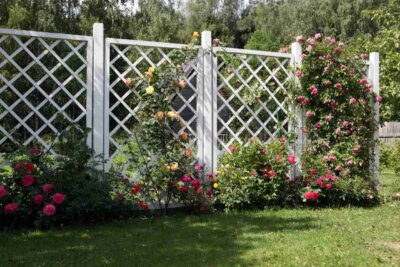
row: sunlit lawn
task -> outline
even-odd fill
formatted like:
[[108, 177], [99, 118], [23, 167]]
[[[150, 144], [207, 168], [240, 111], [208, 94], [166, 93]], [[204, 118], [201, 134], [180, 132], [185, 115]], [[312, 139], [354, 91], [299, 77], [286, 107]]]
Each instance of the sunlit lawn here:
[[[189, 266], [376, 266], [380, 265], [393, 266], [400, 266], [400, 201], [390, 200], [382, 205], [371, 209], [353, 208], [310, 210], [292, 210], [288, 209], [230, 214], [222, 214], [199, 216], [175, 216], [167, 218], [118, 222], [101, 225], [81, 227], [67, 227], [61, 230], [48, 231], [20, 230], [0, 234], [0, 266]], [[382, 191], [386, 196], [400, 191], [400, 180], [391, 172], [385, 172], [382, 176]]]

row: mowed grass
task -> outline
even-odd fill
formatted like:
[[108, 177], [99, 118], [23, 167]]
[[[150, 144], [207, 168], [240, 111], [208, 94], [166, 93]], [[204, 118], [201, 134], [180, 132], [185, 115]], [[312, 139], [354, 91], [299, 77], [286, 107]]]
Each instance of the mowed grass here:
[[400, 201], [392, 200], [389, 196], [400, 191], [400, 181], [392, 172], [388, 171], [383, 173], [381, 190], [389, 200], [377, 208], [349, 208], [312, 210], [288, 209], [196, 216], [175, 216], [162, 218], [109, 223], [105, 225], [67, 227], [63, 229], [47, 231], [27, 230], [18, 230], [0, 233], [0, 266], [400, 266]]

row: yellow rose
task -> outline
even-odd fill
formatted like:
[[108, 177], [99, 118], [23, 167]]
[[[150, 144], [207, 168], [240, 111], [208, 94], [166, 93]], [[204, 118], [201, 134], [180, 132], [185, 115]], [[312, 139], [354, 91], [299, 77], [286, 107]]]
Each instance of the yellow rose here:
[[150, 86], [146, 88], [146, 93], [149, 94], [153, 94], [154, 92], [154, 87], [152, 86]]
[[169, 111], [168, 110], [167, 115], [169, 118], [174, 118], [176, 116], [176, 112], [174, 111]]
[[217, 189], [219, 187], [218, 183], [214, 183], [213, 186], [213, 188]]
[[171, 166], [170, 168], [169, 164], [164, 164], [164, 168], [163, 166], [164, 171], [169, 172], [171, 170]]
[[178, 187], [182, 187], [185, 186], [184, 182], [180, 181], [177, 183]]
[[165, 114], [163, 113], [165, 112], [159, 111], [155, 113], [155, 116], [158, 121], [161, 121], [164, 117]]
[[175, 171], [179, 169], [179, 164], [177, 162], [173, 162], [171, 165], [170, 169], [173, 171]]
[[155, 67], [149, 67], [148, 69], [148, 73], [153, 73], [155, 69], [153, 68]]
[[225, 168], [229, 169], [227, 168], [230, 168], [230, 166], [231, 165], [227, 164], [226, 163]]
[[193, 39], [199, 39], [200, 35], [199, 32], [194, 32], [192, 36]]

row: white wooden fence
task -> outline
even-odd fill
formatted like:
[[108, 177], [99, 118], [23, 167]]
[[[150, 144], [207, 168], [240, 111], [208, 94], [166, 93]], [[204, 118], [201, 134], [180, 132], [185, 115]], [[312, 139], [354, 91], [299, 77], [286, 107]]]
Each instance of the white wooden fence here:
[[[129, 160], [124, 159], [126, 146], [132, 139], [134, 125], [140, 124], [137, 114], [141, 106], [136, 100], [138, 92], [135, 90], [139, 84], [132, 90], [127, 89], [125, 82], [126, 78], [141, 77], [148, 68], [170, 63], [170, 54], [177, 49], [182, 49], [186, 45], [145, 41], [105, 38], [102, 24], [96, 23], [93, 28], [93, 36], [83, 36], [4, 29], [0, 29], [0, 147], [13, 140], [21, 140], [26, 146], [38, 143], [49, 149], [49, 142], [58, 135], [61, 128], [55, 122], [60, 113], [66, 121], [78, 123], [93, 129], [88, 142], [95, 152], [101, 154], [111, 163], [106, 166], [113, 167], [119, 160], [124, 164], [117, 166], [125, 170], [129, 168]], [[206, 31], [201, 34], [201, 45], [194, 48], [198, 51], [198, 58], [188, 63], [186, 78], [187, 87], [174, 96], [177, 102], [172, 108], [184, 115], [185, 123], [181, 130], [188, 132], [191, 138], [191, 142], [197, 146], [198, 160], [206, 164], [212, 169], [216, 168], [218, 155], [236, 142], [240, 143], [250, 138], [255, 138], [267, 141], [287, 133], [290, 127], [288, 116], [290, 107], [287, 96], [287, 83], [293, 76], [291, 66], [300, 64], [301, 45], [294, 42], [291, 54], [229, 48], [212, 47], [212, 33]], [[371, 53], [370, 58], [368, 75], [374, 85], [374, 91], [378, 93], [379, 83], [378, 71], [379, 65], [377, 53]], [[299, 130], [302, 126], [302, 114], [297, 112], [297, 145], [294, 149], [299, 156], [304, 136]], [[228, 54], [239, 55], [233, 63], [229, 60]], [[376, 116], [380, 115], [376, 106]], [[377, 156], [374, 161], [379, 164]]]

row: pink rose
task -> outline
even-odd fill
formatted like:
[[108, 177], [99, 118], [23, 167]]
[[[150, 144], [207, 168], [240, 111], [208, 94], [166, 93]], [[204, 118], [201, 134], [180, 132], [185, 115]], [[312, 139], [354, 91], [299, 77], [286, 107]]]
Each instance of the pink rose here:
[[335, 131], [336, 134], [340, 134], [341, 133], [341, 129], [339, 128], [338, 127]]
[[231, 153], [234, 153], [237, 149], [237, 147], [235, 146], [231, 146], [228, 148]]
[[324, 70], [325, 73], [329, 73], [330, 71], [330, 67], [325, 67]]
[[330, 114], [328, 115], [326, 115], [325, 118], [327, 121], [331, 121], [332, 119], [332, 115]]
[[335, 47], [333, 51], [335, 54], [341, 53], [339, 52], [341, 51], [340, 47]]
[[0, 185], [0, 199], [4, 197], [7, 193], [7, 191], [5, 187], [6, 186]]
[[318, 95], [318, 91], [317, 87], [313, 86], [311, 89], [311, 94], [314, 95]]
[[349, 123], [348, 121], [344, 121], [343, 124], [344, 127], [346, 127], [350, 124]]
[[367, 83], [367, 79], [366, 78], [362, 78], [361, 80], [360, 78], [360, 83], [361, 85], [365, 85]]
[[301, 129], [303, 133], [307, 133], [308, 131], [309, 130], [305, 127], [302, 127]]
[[38, 205], [43, 204], [41, 203], [45, 200], [44, 199], [43, 195], [39, 194], [38, 194], [34, 196], [33, 201], [34, 203]]
[[314, 38], [309, 38], [308, 41], [310, 44], [311, 45], [315, 45], [316, 41]]
[[298, 77], [302, 77], [303, 73], [299, 70], [295, 72], [295, 75]]
[[324, 85], [325, 83], [325, 86], [329, 87], [331, 85], [331, 81], [329, 80], [325, 80]]
[[284, 137], [283, 137], [279, 140], [283, 143], [287, 142], [286, 141], [286, 138]]
[[345, 164], [348, 166], [352, 166], [353, 162], [354, 161], [350, 160]]
[[297, 41], [295, 42], [302, 42], [304, 38], [301, 34], [300, 36], [297, 36], [295, 40]]
[[356, 104], [357, 102], [355, 98], [351, 98], [349, 101], [350, 104]]
[[383, 102], [382, 101], [382, 96], [378, 95], [376, 98], [376, 101], [379, 103]]
[[303, 60], [307, 58], [307, 55], [306, 54], [302, 54], [301, 56], [301, 60]]
[[43, 209], [43, 214], [48, 217], [52, 216], [54, 215], [56, 211], [56, 207], [55, 206], [51, 204], [47, 204]]
[[194, 179], [191, 183], [192, 187], [193, 185], [194, 190], [197, 190], [200, 186], [200, 182], [197, 178], [195, 181]]
[[332, 184], [327, 184], [326, 187], [327, 190], [330, 190], [332, 188]]
[[306, 117], [311, 117], [315, 114], [311, 111], [307, 111], [306, 113]]
[[186, 175], [180, 179], [182, 182], [190, 182], [192, 180], [191, 177], [190, 177]]
[[51, 184], [44, 184], [46, 185], [42, 185], [44, 186], [42, 187], [44, 192], [47, 193], [48, 193], [53, 189], [53, 185]]
[[319, 129], [320, 128], [322, 127], [321, 123], [318, 121], [315, 125], [315, 127]]
[[64, 202], [65, 198], [65, 196], [64, 195], [60, 193], [57, 193], [53, 195], [52, 200], [55, 204], [62, 204]]
[[283, 47], [279, 49], [279, 52], [282, 53], [286, 53], [287, 52], [287, 48]]
[[315, 39], [319, 39], [323, 36], [322, 35], [321, 33], [317, 33], [316, 35], [315, 33]]
[[308, 45], [306, 48], [306, 49], [309, 53], [312, 49], [314, 47], [312, 45]]
[[342, 87], [341, 83], [337, 83], [333, 86], [337, 89], [341, 89]]
[[335, 171], [341, 171], [342, 169], [343, 168], [339, 165], [335, 167]]
[[196, 164], [195, 166], [195, 170], [198, 171], [203, 169], [203, 165], [200, 164]]
[[293, 165], [294, 164], [296, 163], [296, 159], [294, 155], [293, 154], [289, 154], [288, 156], [288, 160], [289, 164]]
[[306, 106], [309, 102], [309, 100], [308, 99], [304, 99], [301, 103], [302, 106]]
[[14, 203], [8, 203], [10, 204], [6, 204], [4, 207], [4, 213], [7, 214], [14, 213], [17, 209], [18, 208], [18, 204]]
[[330, 60], [332, 58], [331, 54], [327, 54], [326, 57], [327, 60]]
[[306, 192], [305, 195], [306, 200], [317, 200], [319, 196], [319, 193], [318, 192], [310, 191], [308, 192]]
[[360, 57], [364, 60], [366, 60], [367, 56], [366, 54], [361, 54]]

